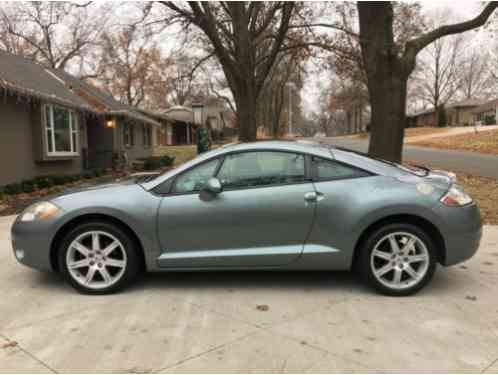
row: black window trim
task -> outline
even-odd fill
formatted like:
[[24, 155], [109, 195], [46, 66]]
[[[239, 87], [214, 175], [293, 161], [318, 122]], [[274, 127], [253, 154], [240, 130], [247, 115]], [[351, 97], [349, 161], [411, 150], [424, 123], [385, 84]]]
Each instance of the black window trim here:
[[[364, 169], [335, 159], [331, 159], [315, 155], [312, 155], [310, 160], [311, 164], [311, 178], [313, 182], [319, 182], [336, 181], [362, 178], [375, 176], [375, 174], [370, 171]], [[324, 160], [330, 162], [339, 164], [352, 169], [364, 173], [364, 175], [338, 177], [320, 178], [318, 176], [317, 164], [314, 159], [316, 158]]]

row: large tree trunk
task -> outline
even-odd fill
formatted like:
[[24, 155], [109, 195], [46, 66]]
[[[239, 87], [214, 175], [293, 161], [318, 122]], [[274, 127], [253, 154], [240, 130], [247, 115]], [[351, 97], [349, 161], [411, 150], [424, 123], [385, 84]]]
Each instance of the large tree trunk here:
[[249, 142], [257, 140], [257, 124], [256, 116], [257, 104], [257, 98], [249, 84], [246, 87], [237, 89], [237, 94], [235, 98], [237, 110], [237, 124], [239, 132], [239, 141], [244, 142]]
[[402, 161], [402, 150], [406, 117], [406, 110], [407, 80], [401, 73], [396, 74], [392, 71], [384, 74], [377, 74], [377, 79], [369, 84], [369, 90], [371, 105], [371, 126], [369, 150], [369, 155], [397, 162]]
[[401, 162], [405, 122], [407, 83], [410, 68], [405, 67], [400, 59], [394, 42], [393, 29], [393, 11], [391, 2], [379, 2], [374, 4], [369, 2], [358, 2], [360, 29], [360, 41], [367, 78], [367, 83], [371, 106], [371, 115], [369, 155], [397, 162]]

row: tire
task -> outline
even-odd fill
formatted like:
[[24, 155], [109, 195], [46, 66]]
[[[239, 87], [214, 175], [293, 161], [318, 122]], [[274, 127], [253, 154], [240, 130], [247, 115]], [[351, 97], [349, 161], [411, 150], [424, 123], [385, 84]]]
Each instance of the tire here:
[[390, 296], [406, 296], [414, 294], [423, 288], [432, 279], [437, 265], [436, 248], [432, 239], [428, 234], [415, 225], [398, 223], [386, 225], [372, 232], [362, 244], [358, 264], [360, 272], [367, 283], [381, 293]]
[[102, 221], [96, 221], [80, 224], [65, 235], [58, 250], [58, 265], [63, 276], [76, 290], [83, 294], [100, 295], [115, 293], [132, 283], [139, 274], [141, 261], [138, 251], [140, 251], [131, 237], [117, 225]]

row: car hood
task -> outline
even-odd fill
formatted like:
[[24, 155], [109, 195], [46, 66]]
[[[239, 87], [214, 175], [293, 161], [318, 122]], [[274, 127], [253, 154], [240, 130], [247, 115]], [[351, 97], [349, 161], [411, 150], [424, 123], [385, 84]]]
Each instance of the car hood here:
[[118, 189], [122, 187], [138, 184], [134, 178], [126, 178], [124, 179], [120, 179], [113, 182], [108, 183], [96, 184], [87, 184], [81, 185], [77, 187], [68, 188], [61, 192], [48, 196], [48, 200], [54, 200], [79, 193], [95, 191], [114, 189]]

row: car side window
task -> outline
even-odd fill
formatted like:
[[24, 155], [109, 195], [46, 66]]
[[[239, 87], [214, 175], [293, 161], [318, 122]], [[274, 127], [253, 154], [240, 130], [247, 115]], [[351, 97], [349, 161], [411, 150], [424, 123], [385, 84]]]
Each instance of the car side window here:
[[341, 179], [352, 178], [365, 177], [370, 175], [369, 173], [360, 169], [347, 165], [337, 162], [316, 157], [313, 157], [313, 163], [315, 171], [315, 178], [318, 180], [326, 180]]
[[236, 188], [242, 188], [273, 185], [280, 184], [299, 183], [305, 180], [305, 162], [304, 155], [286, 152], [266, 151], [255, 151], [232, 154], [225, 157], [223, 164], [217, 176], [225, 189]]
[[208, 180], [209, 178], [213, 177], [214, 174], [219, 161], [219, 159], [214, 159], [192, 168], [178, 176], [175, 181], [172, 189], [173, 193], [181, 193], [196, 192], [200, 190]]

